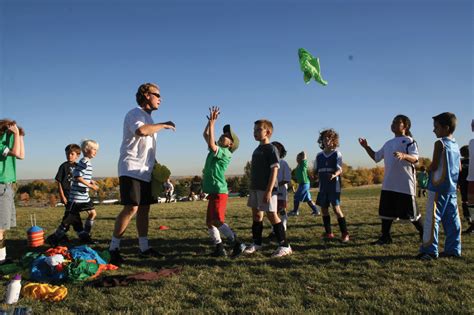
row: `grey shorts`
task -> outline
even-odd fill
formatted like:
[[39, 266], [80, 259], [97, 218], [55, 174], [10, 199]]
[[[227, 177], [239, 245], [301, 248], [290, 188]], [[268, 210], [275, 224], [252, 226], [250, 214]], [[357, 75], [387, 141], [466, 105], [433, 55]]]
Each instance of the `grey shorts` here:
[[13, 227], [16, 227], [16, 211], [14, 201], [14, 193], [13, 189], [12, 184], [6, 184], [0, 183], [0, 230], [7, 230]]
[[264, 203], [263, 200], [265, 193], [264, 191], [256, 190], [250, 190], [247, 206], [253, 208], [257, 209], [261, 211], [270, 212], [277, 212], [278, 208], [277, 206], [278, 202], [277, 198], [278, 198], [276, 191], [272, 196], [269, 203]]

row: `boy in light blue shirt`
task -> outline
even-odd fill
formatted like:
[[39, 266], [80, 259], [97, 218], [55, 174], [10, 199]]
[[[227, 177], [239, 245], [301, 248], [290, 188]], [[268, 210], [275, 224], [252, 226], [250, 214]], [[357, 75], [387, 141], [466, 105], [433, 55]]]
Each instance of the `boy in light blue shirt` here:
[[[423, 260], [431, 260], [436, 259], [440, 256], [445, 257], [461, 257], [461, 226], [457, 203], [457, 183], [459, 175], [460, 166], [460, 156], [459, 147], [453, 136], [457, 121], [456, 116], [452, 113], [446, 112], [433, 117], [434, 123], [434, 133], [439, 140], [435, 142], [432, 162], [429, 168], [428, 197], [426, 209], [423, 238], [423, 243], [420, 249], [420, 253], [417, 257]], [[444, 252], [439, 255], [438, 248], [438, 240], [439, 224], [441, 220], [446, 236]]]

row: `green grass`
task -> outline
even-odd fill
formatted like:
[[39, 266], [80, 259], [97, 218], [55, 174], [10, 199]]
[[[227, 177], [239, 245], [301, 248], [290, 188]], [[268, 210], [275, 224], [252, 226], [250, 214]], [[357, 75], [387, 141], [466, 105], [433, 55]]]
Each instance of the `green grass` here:
[[[342, 208], [346, 216], [352, 239], [347, 245], [337, 240], [324, 243], [320, 238], [323, 229], [321, 217], [311, 217], [308, 205], [302, 205], [301, 216], [289, 220], [288, 238], [294, 251], [292, 256], [276, 259], [269, 258], [276, 244], [265, 246], [263, 251], [251, 257], [242, 257], [235, 260], [209, 257], [211, 250], [205, 225], [206, 202], [189, 202], [153, 205], [151, 213], [150, 234], [151, 245], [168, 255], [166, 259], [141, 260], [137, 256], [138, 245], [134, 221], [126, 232], [122, 247], [127, 263], [123, 268], [106, 274], [128, 274], [144, 271], [153, 271], [163, 267], [184, 266], [184, 271], [179, 275], [154, 282], [136, 283], [129, 286], [104, 289], [85, 287], [79, 284], [67, 284], [69, 291], [67, 298], [60, 303], [39, 302], [22, 298], [18, 305], [32, 307], [36, 313], [264, 313], [474, 313], [472, 294], [474, 290], [473, 259], [474, 240], [472, 236], [463, 236], [463, 259], [441, 259], [430, 262], [414, 260], [419, 244], [415, 228], [410, 223], [395, 223], [392, 228], [394, 244], [382, 247], [369, 245], [379, 234], [380, 224], [377, 214], [380, 187], [366, 188], [346, 189], [342, 195]], [[7, 246], [12, 257], [20, 257], [26, 250], [26, 230], [29, 226], [29, 213], [36, 213], [38, 224], [51, 234], [63, 213], [62, 208], [18, 208], [18, 227], [9, 232]], [[251, 241], [251, 212], [246, 206], [246, 198], [230, 198], [226, 220], [247, 243]], [[122, 206], [98, 206], [98, 218], [94, 227], [94, 237], [101, 242], [94, 249], [107, 249], [115, 218]], [[159, 225], [167, 225], [171, 230], [159, 231]], [[269, 233], [269, 223], [265, 222], [264, 237]], [[333, 214], [334, 231], [340, 234]], [[419, 203], [424, 210], [424, 199], [420, 199]]]

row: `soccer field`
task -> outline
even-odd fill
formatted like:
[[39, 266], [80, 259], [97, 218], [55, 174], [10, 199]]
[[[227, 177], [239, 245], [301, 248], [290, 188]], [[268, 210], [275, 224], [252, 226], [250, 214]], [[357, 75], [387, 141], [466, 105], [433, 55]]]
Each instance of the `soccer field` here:
[[[370, 245], [380, 233], [380, 222], [377, 215], [380, 187], [345, 189], [342, 194], [342, 209], [346, 215], [351, 241], [344, 244], [337, 239], [327, 242], [319, 238], [323, 231], [322, 218], [310, 216], [311, 209], [306, 205], [301, 205], [299, 217], [290, 217], [288, 225], [288, 238], [293, 249], [293, 255], [277, 259], [269, 257], [276, 246], [264, 240], [264, 250], [256, 254], [235, 259], [210, 257], [211, 247], [205, 224], [206, 201], [153, 205], [151, 214], [149, 240], [153, 247], [166, 254], [166, 259], [141, 259], [137, 256], [138, 246], [134, 221], [128, 228], [121, 248], [127, 263], [117, 271], [108, 271], [105, 275], [134, 273], [178, 266], [184, 267], [182, 274], [152, 282], [136, 283], [123, 287], [97, 289], [78, 284], [66, 284], [69, 291], [67, 298], [59, 303], [42, 302], [21, 298], [17, 306], [31, 306], [34, 313], [134, 313], [280, 313], [474, 313], [474, 278], [472, 270], [474, 255], [474, 235], [463, 236], [463, 255], [462, 259], [444, 258], [429, 262], [414, 260], [419, 244], [418, 233], [410, 223], [397, 222], [392, 227], [393, 244], [384, 246]], [[42, 226], [48, 234], [53, 232], [63, 214], [63, 208], [18, 208], [18, 227], [9, 232], [7, 244], [10, 255], [17, 259], [26, 252], [26, 230], [30, 225], [29, 214], [36, 213], [38, 225]], [[229, 198], [227, 222], [246, 243], [251, 242], [251, 212], [246, 206], [246, 198]], [[93, 228], [93, 237], [100, 242], [93, 249], [102, 250], [108, 247], [115, 218], [122, 206], [97, 206], [98, 217]], [[339, 236], [336, 216], [332, 215], [333, 231]], [[418, 203], [424, 214], [425, 198], [421, 198]], [[264, 237], [270, 232], [269, 223], [265, 221]], [[170, 230], [158, 230], [159, 225], [169, 226]], [[70, 239], [75, 238], [71, 230]]]

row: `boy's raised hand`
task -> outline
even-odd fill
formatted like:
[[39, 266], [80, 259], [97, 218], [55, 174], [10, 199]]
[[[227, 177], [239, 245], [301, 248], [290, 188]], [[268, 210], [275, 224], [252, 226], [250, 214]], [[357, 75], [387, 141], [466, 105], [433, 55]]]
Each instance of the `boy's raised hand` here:
[[358, 140], [360, 145], [365, 148], [369, 147], [368, 146], [368, 143], [366, 139], [364, 138], [359, 138]]
[[220, 113], [220, 108], [216, 106], [213, 106], [209, 108], [209, 116], [207, 116], [207, 117], [210, 122], [214, 122], [218, 117]]

